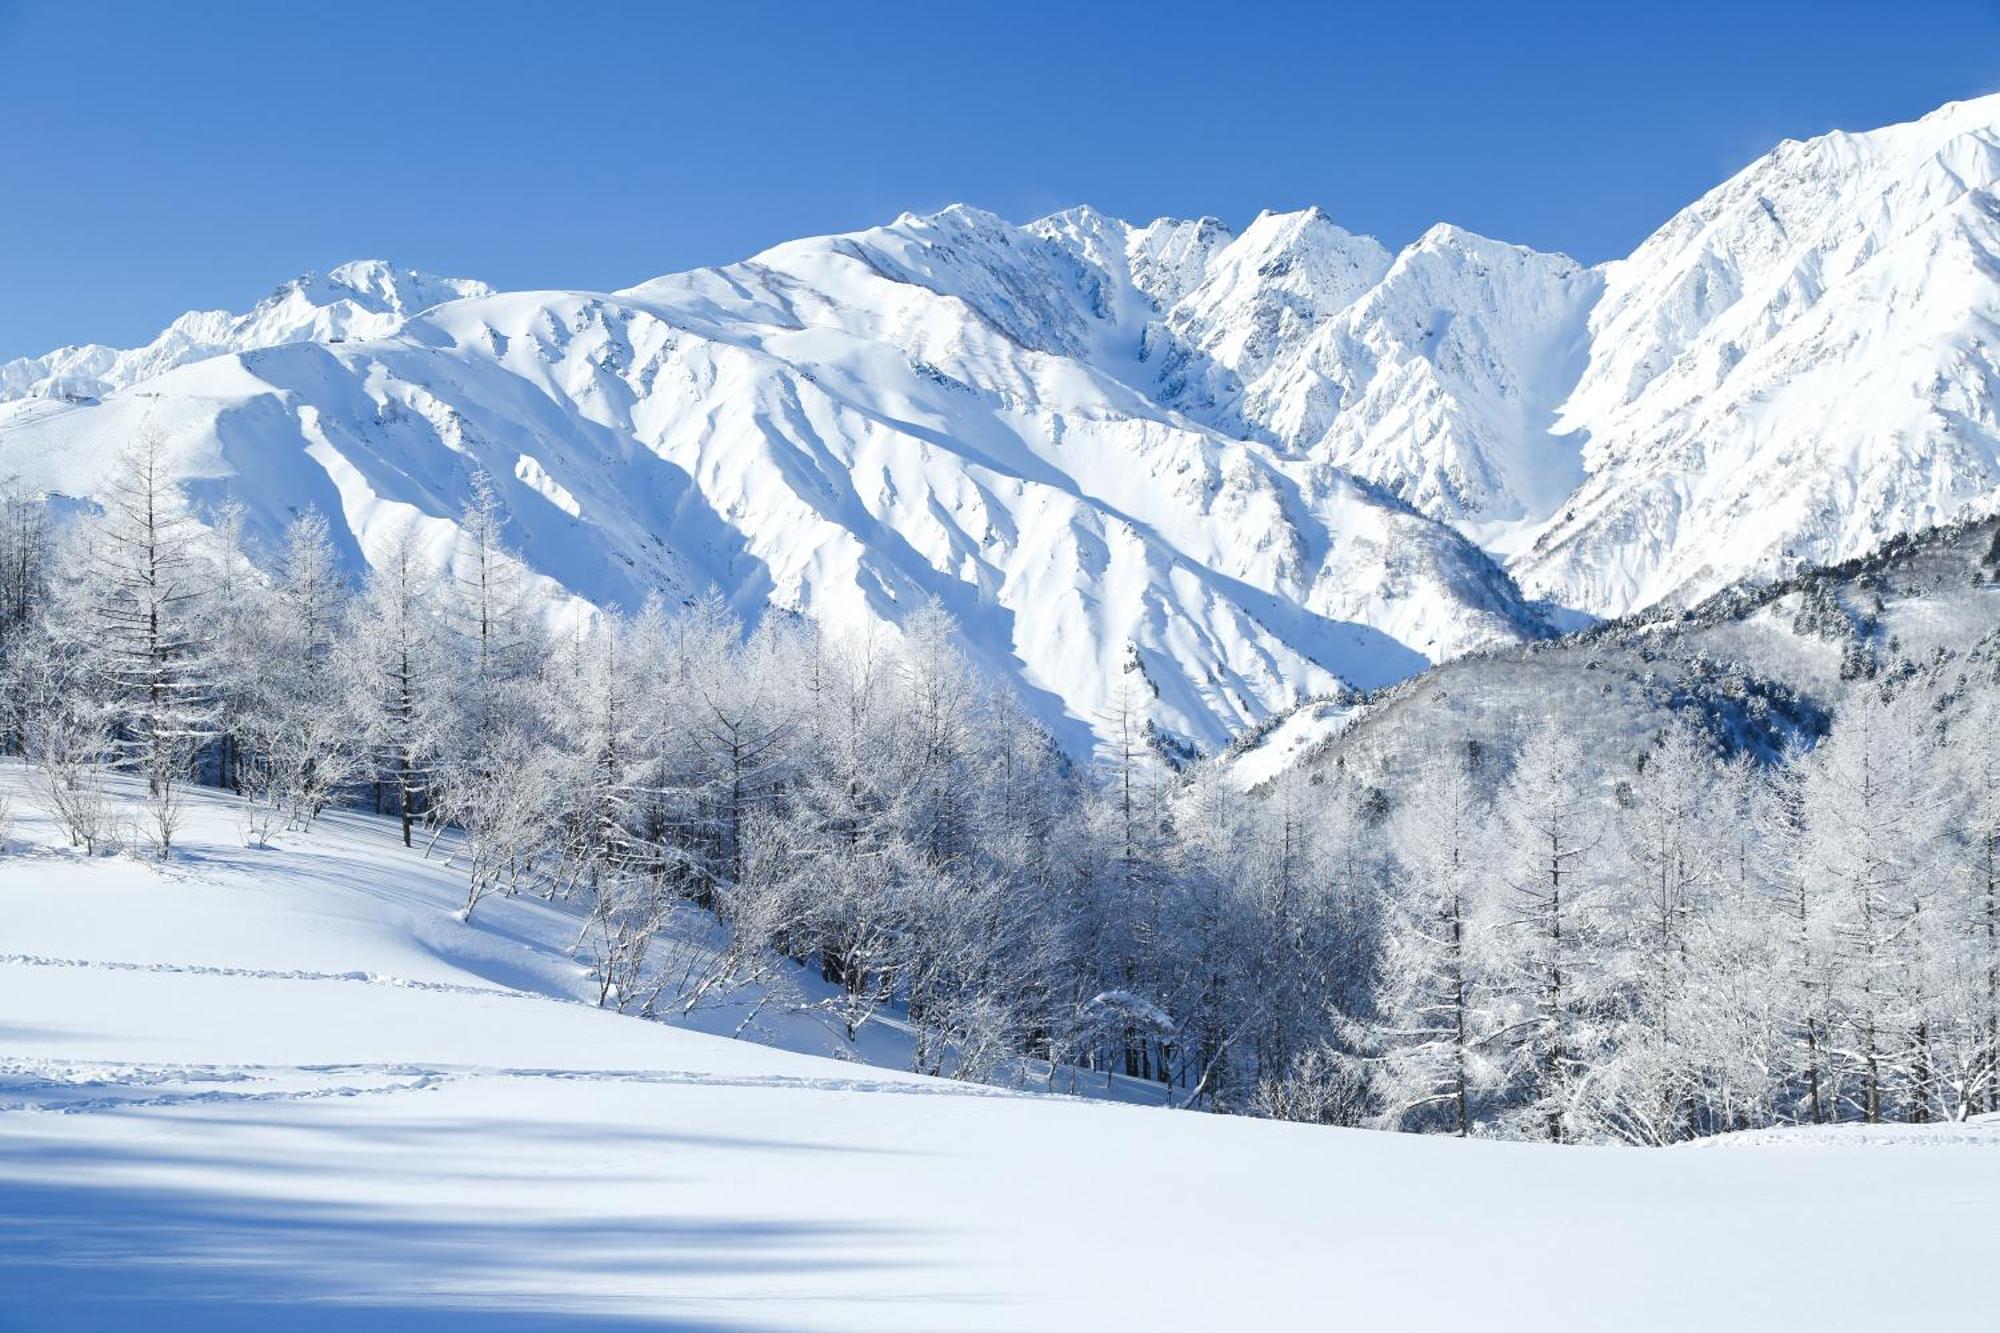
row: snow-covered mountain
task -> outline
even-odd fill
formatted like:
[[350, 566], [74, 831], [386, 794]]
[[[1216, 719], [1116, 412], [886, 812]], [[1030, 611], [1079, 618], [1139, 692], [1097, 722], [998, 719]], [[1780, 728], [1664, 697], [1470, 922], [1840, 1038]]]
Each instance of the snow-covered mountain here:
[[[157, 374], [93, 403], [47, 395], [11, 404], [0, 418], [0, 464], [60, 493], [91, 494], [122, 444], [144, 428], [164, 432], [198, 501], [237, 496], [265, 538], [307, 505], [343, 517], [352, 560], [378, 553], [406, 521], [422, 522], [442, 563], [477, 469], [501, 479], [513, 539], [534, 571], [590, 601], [634, 605], [654, 589], [689, 597], [718, 586], [750, 620], [775, 604], [844, 630], [891, 622], [935, 597], [957, 616], [976, 655], [1020, 686], [1042, 717], [1075, 748], [1134, 682], [1156, 725], [1202, 745], [1338, 680], [1379, 684], [1475, 646], [1518, 639], [1537, 622], [1494, 563], [1459, 534], [1345, 472], [1220, 432], [1162, 405], [1117, 370], [1121, 346], [1136, 359], [1149, 301], [1127, 267], [1111, 276], [1048, 236], [963, 207], [859, 233], [786, 244], [738, 265], [662, 278], [624, 292], [478, 295], [406, 317], [372, 338], [268, 339]], [[1200, 267], [1200, 223], [1163, 236], [1143, 281], [1164, 293]]]
[[1019, 227], [962, 205], [608, 293], [511, 293], [362, 262], [287, 284], [248, 314], [192, 313], [143, 349], [76, 348], [0, 367], [0, 471], [78, 497], [100, 487], [113, 453], [142, 428], [165, 434], [198, 501], [238, 497], [265, 538], [307, 505], [331, 513], [357, 566], [414, 520], [445, 564], [477, 470], [499, 480], [515, 545], [548, 586], [603, 605], [720, 589], [749, 621], [778, 606], [843, 630], [891, 624], [933, 597], [959, 617], [970, 648], [1075, 749], [1135, 683], [1156, 725], [1202, 746], [1339, 683], [1374, 686], [1469, 650], [1538, 636], [1546, 621], [1527, 597], [1601, 616], [1860, 551], [2000, 495], [1992, 320], [2000, 306], [1999, 97], [1885, 130], [1784, 145], [1675, 218], [1630, 258], [1597, 269], [1439, 225], [1398, 254], [1315, 211], [1261, 215], [1238, 234], [1212, 218], [1133, 225], [1080, 207]]

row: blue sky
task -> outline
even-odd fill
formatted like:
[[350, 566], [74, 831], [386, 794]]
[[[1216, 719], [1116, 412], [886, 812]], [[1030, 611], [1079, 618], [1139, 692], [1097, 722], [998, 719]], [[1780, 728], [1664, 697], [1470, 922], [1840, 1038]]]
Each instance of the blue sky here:
[[139, 342], [191, 305], [243, 307], [295, 272], [368, 256], [508, 286], [617, 287], [688, 266], [736, 259], [774, 242], [966, 200], [1021, 220], [1078, 201], [1133, 218], [1209, 212], [1239, 225], [1260, 209], [1322, 204], [1344, 225], [1400, 244], [1437, 219], [1596, 262], [1625, 252], [1673, 211], [1783, 137], [1911, 119], [1943, 101], [2000, 89], [2000, 0], [1719, 4], [1205, 4], [462, 4], [447, 0], [321, 4], [69, 4], [0, 0], [0, 122], [7, 146], [0, 197], [0, 359], [75, 341]]

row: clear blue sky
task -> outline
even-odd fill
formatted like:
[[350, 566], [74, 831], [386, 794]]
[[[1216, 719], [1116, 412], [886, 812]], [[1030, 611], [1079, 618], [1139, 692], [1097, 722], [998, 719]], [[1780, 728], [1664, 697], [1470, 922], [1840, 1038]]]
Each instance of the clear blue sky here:
[[185, 307], [247, 304], [295, 272], [368, 256], [508, 286], [617, 287], [675, 269], [738, 258], [776, 241], [966, 200], [1021, 220], [1079, 200], [1131, 218], [1210, 212], [1239, 225], [1260, 209], [1322, 204], [1344, 225], [1402, 243], [1437, 219], [1593, 261], [1623, 253], [1677, 208], [1781, 138], [1913, 118], [1943, 101], [2000, 89], [2000, 0], [1645, 5], [1504, 3], [1183, 5], [934, 3], [462, 4], [446, 0], [107, 4], [0, 0], [0, 359], [74, 341], [140, 342]]

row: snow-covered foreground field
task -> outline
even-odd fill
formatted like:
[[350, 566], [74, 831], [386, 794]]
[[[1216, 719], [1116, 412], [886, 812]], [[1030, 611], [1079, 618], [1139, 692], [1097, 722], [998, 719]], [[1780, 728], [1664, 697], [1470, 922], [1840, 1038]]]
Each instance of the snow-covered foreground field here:
[[543, 1329], [604, 1327], [897, 1329], [1386, 1327], [1469, 1329], [2000, 1326], [1992, 1252], [2000, 1227], [2000, 1125], [1748, 1137], [1691, 1150], [1555, 1149], [1319, 1129], [986, 1090], [710, 1036], [590, 1008], [562, 913], [529, 901], [491, 901], [471, 927], [452, 918], [462, 893], [451, 873], [401, 850], [374, 821], [348, 817], [273, 851], [242, 848], [226, 804], [201, 801], [184, 858], [166, 868], [60, 851], [10, 765], [0, 768], [17, 813], [13, 847], [0, 861], [0, 1329]]

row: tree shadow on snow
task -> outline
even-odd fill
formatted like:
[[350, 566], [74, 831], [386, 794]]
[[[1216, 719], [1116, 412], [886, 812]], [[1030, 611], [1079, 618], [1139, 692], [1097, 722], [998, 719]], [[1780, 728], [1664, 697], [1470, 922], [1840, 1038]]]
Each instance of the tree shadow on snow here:
[[[556, 1330], [745, 1330], [779, 1325], [701, 1317], [705, 1303], [737, 1308], [769, 1278], [815, 1272], [863, 1278], [856, 1288], [881, 1297], [881, 1271], [924, 1268], [905, 1232], [866, 1223], [678, 1216], [568, 1218], [535, 1213], [516, 1219], [491, 1206], [439, 1213], [416, 1203], [403, 1206], [111, 1182], [149, 1172], [155, 1179], [197, 1174], [268, 1181], [276, 1163], [96, 1144], [43, 1143], [0, 1143], [0, 1333], [60, 1327], [70, 1330], [333, 1330], [552, 1333]], [[683, 1291], [680, 1281], [734, 1276], [729, 1292]], [[545, 1179], [544, 1188], [587, 1195], [590, 1182]]]

